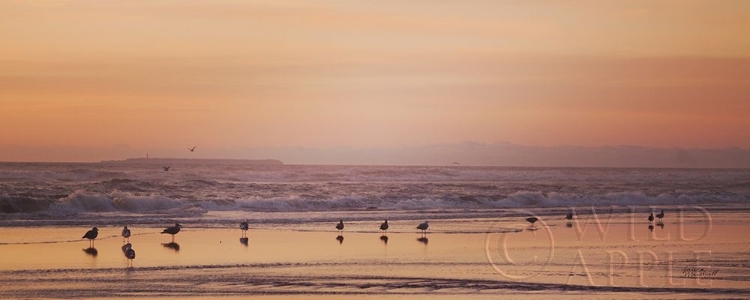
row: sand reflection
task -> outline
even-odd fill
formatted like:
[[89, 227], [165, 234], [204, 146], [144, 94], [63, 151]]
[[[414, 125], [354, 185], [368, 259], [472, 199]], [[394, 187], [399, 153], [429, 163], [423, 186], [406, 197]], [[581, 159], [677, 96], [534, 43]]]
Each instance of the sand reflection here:
[[180, 245], [177, 243], [172, 242], [170, 243], [164, 243], [162, 244], [165, 248], [169, 248], [177, 252], [180, 250]]
[[82, 250], [88, 255], [93, 256], [91, 257], [96, 257], [98, 255], [98, 251], [97, 249], [93, 247], [90, 247]]

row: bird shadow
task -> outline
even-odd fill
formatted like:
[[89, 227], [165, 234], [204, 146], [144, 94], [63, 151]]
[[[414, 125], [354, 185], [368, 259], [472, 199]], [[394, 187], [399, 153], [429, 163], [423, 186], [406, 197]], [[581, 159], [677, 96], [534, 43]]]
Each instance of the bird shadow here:
[[170, 243], [165, 243], [161, 244], [166, 248], [169, 248], [175, 251], [176, 252], [180, 251], [180, 245], [177, 243], [172, 242]]
[[665, 224], [660, 221], [660, 223], [659, 221], [656, 225], [662, 229], [664, 229]]
[[421, 238], [417, 238], [417, 241], [425, 245], [427, 245], [429, 243], [429, 239], [426, 237], [419, 237]]
[[571, 228], [573, 227], [573, 223], [570, 221], [569, 221], [566, 223], [566, 227]]
[[382, 235], [381, 237], [380, 235], [380, 240], [385, 244], [387, 245], [389, 239], [388, 236], [384, 235]]
[[95, 257], [98, 255], [98, 251], [97, 249], [93, 247], [88, 247], [90, 248], [82, 249], [87, 255], [89, 255]]
[[248, 246], [249, 242], [249, 238], [245, 237], [243, 237], [239, 239], [239, 241], [242, 245], [247, 246]]
[[338, 235], [336, 238], [336, 240], [340, 243], [338, 244], [343, 244], [344, 240], [344, 236], [342, 235]]

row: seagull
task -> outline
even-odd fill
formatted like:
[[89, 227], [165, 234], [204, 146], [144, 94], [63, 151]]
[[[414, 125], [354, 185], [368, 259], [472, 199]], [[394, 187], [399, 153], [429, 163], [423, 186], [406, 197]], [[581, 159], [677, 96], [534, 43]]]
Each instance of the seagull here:
[[128, 243], [129, 242], [129, 238], [131, 235], [131, 231], [127, 228], [129, 227], [125, 226], [124, 227], [121, 234], [124, 242], [127, 238]]
[[573, 216], [573, 212], [571, 211], [570, 212], [569, 211], [565, 217], [567, 220], [572, 220]]
[[382, 230], [385, 235], [386, 232], [389, 227], [387, 220], [387, 218], [380, 226], [380, 230]]
[[429, 222], [427, 221], [425, 221], [417, 226], [416, 229], [419, 229], [423, 231], [422, 233], [425, 234], [429, 226]]
[[195, 152], [194, 151], [196, 147], [196, 146], [191, 147], [193, 148], [189, 148], [187, 149], [191, 152]]
[[648, 218], [649, 222], [652, 222], [654, 219], [654, 217], [653, 213], [650, 213], [650, 214]]
[[526, 221], [532, 224], [532, 227], [537, 220], [538, 222], [538, 218], [536, 217], [530, 217], [526, 218]]
[[343, 220], [339, 220], [341, 221], [334, 227], [338, 230], [339, 230], [339, 234], [340, 236], [344, 228], [344, 225]]
[[664, 210], [662, 209], [660, 213], [655, 216], [660, 219], [659, 220], [661, 223], [661, 220], [664, 216]]
[[132, 244], [128, 243], [122, 246], [122, 250], [125, 256], [128, 260], [128, 266], [132, 266], [132, 261], [135, 257], [135, 252], [132, 248]]
[[178, 233], [180, 231], [181, 227], [181, 225], [177, 223], [176, 222], [175, 226], [169, 227], [165, 229], [161, 232], [162, 234], [166, 233], [172, 235], [172, 243], [174, 243], [174, 235]]
[[246, 237], [246, 232], [249, 228], [249, 226], [247, 220], [246, 220], [240, 223], [240, 229], [241, 229], [243, 234], [241, 235], [244, 237]]
[[172, 167], [170, 166], [163, 166], [163, 170], [166, 171], [170, 171], [168, 170]]
[[94, 238], [95, 240], [98, 235], [98, 229], [97, 227], [93, 227], [93, 228], [85, 233], [82, 237], [82, 238], [86, 238], [90, 240], [90, 248], [93, 248], [94, 242]]
[[130, 266], [132, 267], [132, 263], [135, 258], [136, 254], [134, 250], [135, 249], [129, 248], [124, 253], [126, 258], [128, 259], [129, 265]]

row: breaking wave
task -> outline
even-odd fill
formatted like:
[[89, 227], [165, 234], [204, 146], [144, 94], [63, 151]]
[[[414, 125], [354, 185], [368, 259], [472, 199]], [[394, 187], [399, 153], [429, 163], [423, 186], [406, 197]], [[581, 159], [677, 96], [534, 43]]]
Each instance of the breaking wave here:
[[350, 196], [327, 198], [299, 196], [275, 197], [271, 198], [253, 197], [242, 199], [220, 198], [198, 200], [192, 199], [175, 199], [161, 195], [140, 195], [136, 193], [116, 190], [102, 194], [78, 190], [58, 200], [29, 199], [14, 197], [0, 197], [0, 210], [6, 213], [61, 212], [123, 212], [140, 213], [177, 211], [181, 209], [198, 208], [207, 211], [223, 211], [232, 210], [270, 212], [343, 211], [370, 210], [424, 210], [447, 209], [491, 209], [514, 208], [549, 208], [579, 206], [622, 206], [687, 205], [699, 204], [744, 203], [750, 196], [737, 194], [717, 195], [710, 193], [682, 192], [660, 194], [651, 196], [641, 192], [628, 192], [608, 193], [601, 195], [587, 195], [556, 193], [547, 193], [535, 191], [519, 191], [506, 196], [462, 196], [444, 195], [436, 197], [391, 197], [386, 195], [378, 196]]

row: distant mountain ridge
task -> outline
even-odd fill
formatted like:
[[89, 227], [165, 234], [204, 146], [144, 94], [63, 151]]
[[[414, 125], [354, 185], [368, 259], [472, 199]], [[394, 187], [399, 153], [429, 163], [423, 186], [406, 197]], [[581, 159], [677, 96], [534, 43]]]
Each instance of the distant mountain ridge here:
[[129, 158], [124, 160], [119, 160], [101, 161], [104, 163], [128, 163], [151, 164], [169, 165], [178, 164], [213, 164], [236, 165], [284, 165], [283, 161], [272, 159], [201, 159], [179, 158]]

